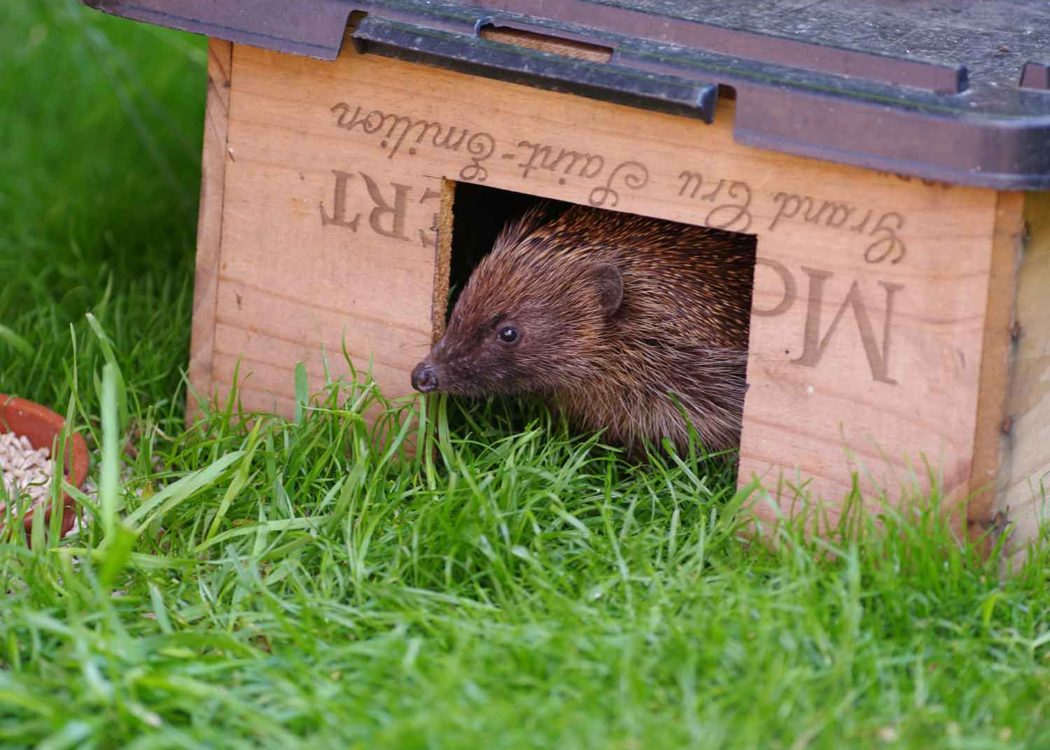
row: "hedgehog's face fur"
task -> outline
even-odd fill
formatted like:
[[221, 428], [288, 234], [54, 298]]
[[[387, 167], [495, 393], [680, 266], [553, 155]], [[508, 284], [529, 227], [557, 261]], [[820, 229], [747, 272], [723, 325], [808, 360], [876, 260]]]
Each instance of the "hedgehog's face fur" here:
[[418, 390], [473, 396], [558, 393], [588, 383], [604, 364], [602, 354], [612, 345], [612, 320], [623, 300], [623, 281], [620, 271], [612, 265], [565, 258], [522, 251], [529, 238], [508, 252], [503, 241], [478, 266], [458, 300], [444, 335], [412, 373], [412, 385]]

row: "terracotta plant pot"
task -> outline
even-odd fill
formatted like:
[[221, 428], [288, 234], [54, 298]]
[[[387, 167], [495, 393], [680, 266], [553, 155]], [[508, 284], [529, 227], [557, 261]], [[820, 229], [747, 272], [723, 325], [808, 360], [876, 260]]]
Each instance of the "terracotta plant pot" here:
[[[51, 452], [51, 458], [55, 456], [56, 441], [65, 423], [64, 417], [37, 403], [0, 393], [0, 433], [9, 431], [27, 438], [34, 448], [47, 447]], [[71, 485], [82, 488], [87, 477], [89, 458], [87, 445], [82, 435], [76, 434], [71, 436], [64, 452], [65, 478]], [[64, 495], [61, 531], [62, 537], [71, 529], [75, 519], [75, 503], [68, 493]], [[31, 530], [33, 511], [25, 513], [24, 522], [27, 535]], [[50, 504], [46, 509], [46, 519], [50, 522]]]

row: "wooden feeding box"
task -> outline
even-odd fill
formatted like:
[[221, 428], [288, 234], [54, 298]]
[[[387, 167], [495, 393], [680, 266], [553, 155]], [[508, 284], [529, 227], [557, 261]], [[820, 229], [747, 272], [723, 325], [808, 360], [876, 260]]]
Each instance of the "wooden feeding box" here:
[[738, 466], [741, 484], [757, 477], [774, 500], [790, 511], [800, 489], [825, 503], [833, 516], [855, 483], [868, 499], [926, 488], [933, 474], [976, 532], [1014, 525], [1016, 539], [1032, 539], [1044, 511], [1044, 483], [1050, 464], [1050, 115], [1050, 7], [1043, 1], [850, 2], [670, 3], [654, 0], [402, 0], [379, 2], [332, 0], [95, 0], [106, 11], [211, 36], [190, 378], [200, 393], [224, 393], [239, 363], [246, 406], [287, 413], [293, 409], [293, 368], [302, 360], [319, 386], [323, 352], [347, 351], [392, 396], [410, 393], [409, 375], [444, 325], [450, 265], [462, 221], [492, 224], [501, 195], [510, 203], [542, 197], [750, 234], [756, 242], [747, 392]]

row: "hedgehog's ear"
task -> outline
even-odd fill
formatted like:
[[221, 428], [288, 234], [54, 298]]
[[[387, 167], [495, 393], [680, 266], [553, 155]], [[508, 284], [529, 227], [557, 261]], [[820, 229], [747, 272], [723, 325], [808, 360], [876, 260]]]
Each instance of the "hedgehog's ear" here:
[[593, 279], [597, 286], [599, 303], [606, 316], [612, 316], [620, 307], [623, 297], [623, 282], [621, 273], [616, 266], [609, 264], [600, 264], [593, 270]]

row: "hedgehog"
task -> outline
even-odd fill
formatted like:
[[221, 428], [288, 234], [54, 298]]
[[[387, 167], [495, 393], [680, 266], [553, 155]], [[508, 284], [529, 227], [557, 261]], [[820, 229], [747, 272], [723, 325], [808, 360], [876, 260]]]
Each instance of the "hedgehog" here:
[[536, 395], [565, 414], [576, 430], [604, 432], [603, 438], [637, 456], [669, 439], [679, 452], [689, 448], [691, 424], [707, 450], [722, 451], [738, 446], [746, 382], [746, 365], [754, 249], [753, 238], [742, 234], [578, 206], [559, 213], [543, 203], [504, 227], [490, 252], [478, 264], [456, 302], [443, 335], [411, 373], [411, 386], [423, 393], [443, 392], [457, 396]]

